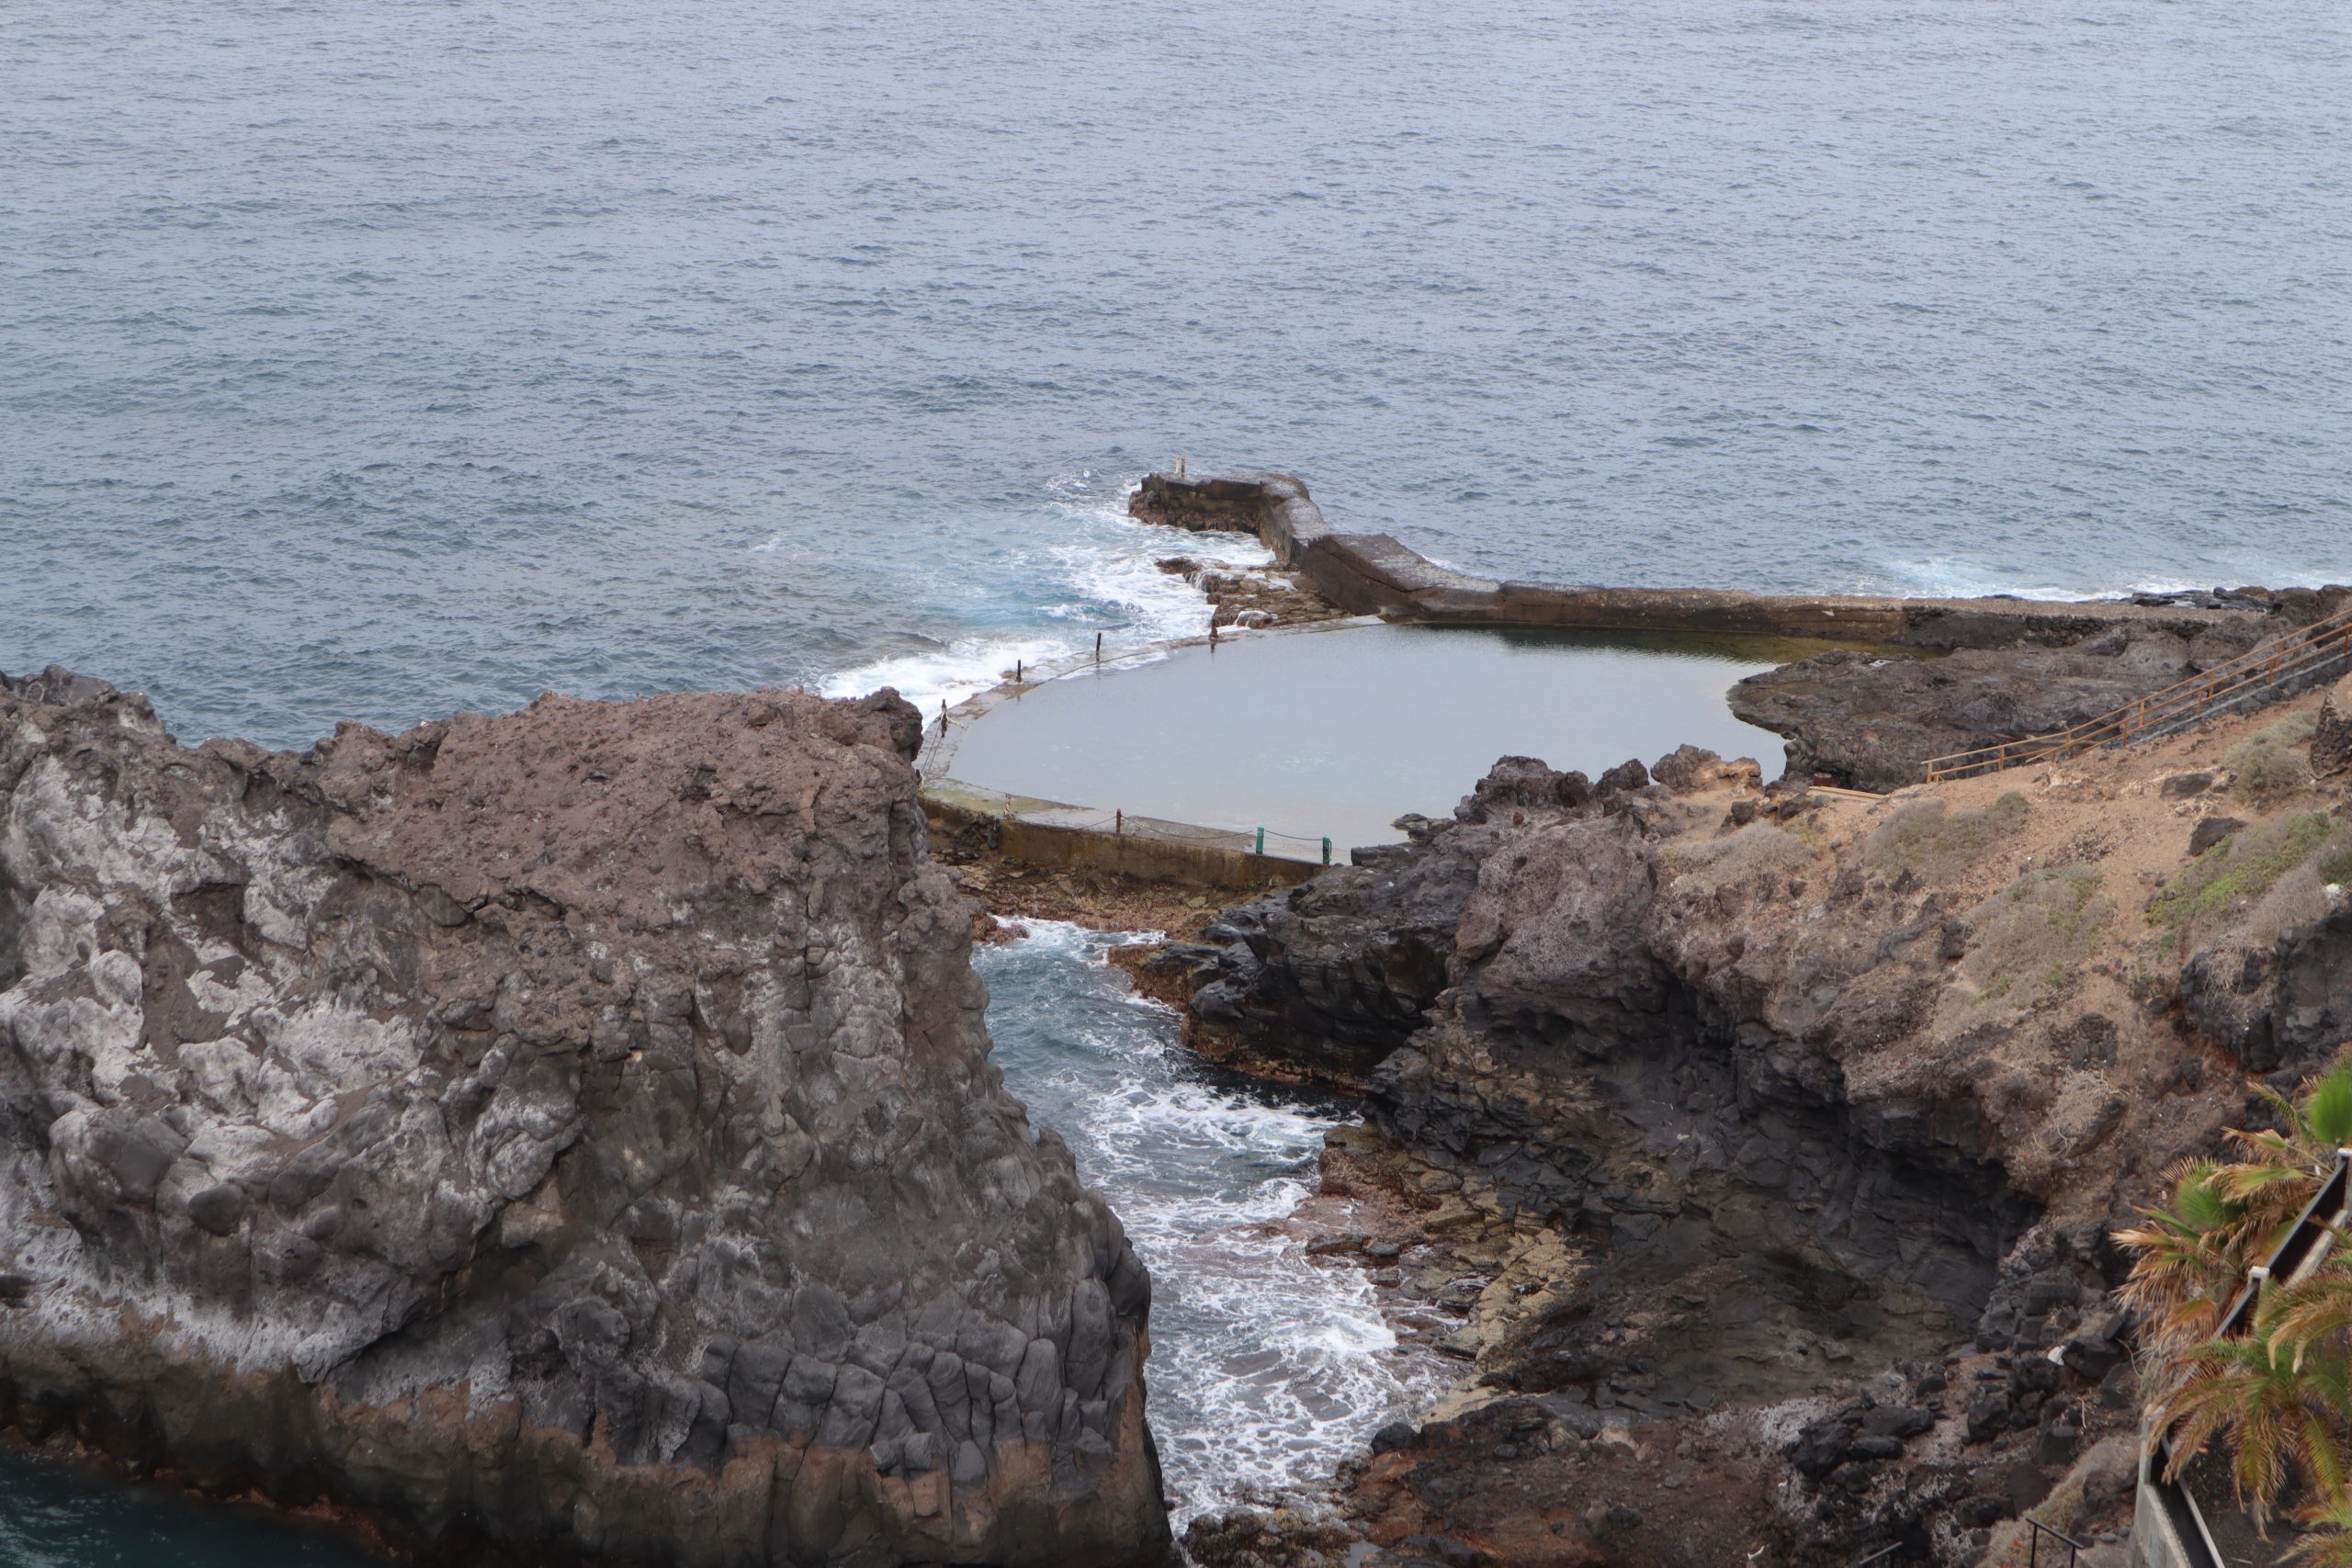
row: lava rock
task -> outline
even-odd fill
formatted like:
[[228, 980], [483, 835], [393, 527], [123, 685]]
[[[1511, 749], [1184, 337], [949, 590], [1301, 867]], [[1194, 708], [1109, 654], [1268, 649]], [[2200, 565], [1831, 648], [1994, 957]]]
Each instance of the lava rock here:
[[206, 1488], [329, 1497], [426, 1556], [478, 1541], [507, 1556], [700, 1567], [747, 1562], [1156, 1562], [1169, 1537], [1141, 1391], [1150, 1282], [1121, 1228], [1051, 1133], [1035, 1134], [989, 1062], [967, 903], [930, 859], [912, 765], [921, 719], [892, 694], [838, 704], [780, 691], [604, 704], [548, 697], [503, 718], [463, 716], [390, 737], [354, 724], [299, 755], [230, 741], [179, 748], [139, 697], [60, 671], [0, 683], [0, 1256], [26, 1266], [0, 1316], [0, 1411], [59, 1412], [78, 1440]]

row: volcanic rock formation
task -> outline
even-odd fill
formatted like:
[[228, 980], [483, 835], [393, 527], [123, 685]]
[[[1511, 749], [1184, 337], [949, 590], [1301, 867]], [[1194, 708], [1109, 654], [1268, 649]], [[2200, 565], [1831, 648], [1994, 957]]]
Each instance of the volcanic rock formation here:
[[1189, 1035], [1225, 1060], [1291, 1062], [1364, 1089], [1372, 1120], [1423, 1168], [1431, 1235], [1484, 1235], [1492, 1261], [1476, 1303], [1474, 1383], [1441, 1420], [1385, 1435], [1343, 1493], [1371, 1539], [1410, 1556], [1492, 1564], [1844, 1563], [1893, 1543], [1903, 1560], [1976, 1563], [2004, 1520], [2052, 1495], [2089, 1530], [2110, 1529], [2128, 1495], [2137, 1407], [2110, 1231], [2164, 1191], [2164, 1168], [2248, 1114], [2243, 1074], [2283, 1084], [2326, 1063], [2352, 1025], [2352, 830], [2302, 759], [2316, 695], [2138, 751], [1870, 802], [1724, 787], [1720, 771], [1688, 754], [1588, 781], [1506, 758], [1445, 824], [1220, 917], [1205, 940], [1162, 957], [1193, 989]]
[[302, 755], [232, 742], [175, 746], [142, 699], [55, 670], [0, 689], [0, 1420], [38, 1438], [63, 1430], [138, 1467], [164, 1465], [198, 1487], [354, 1506], [407, 1541], [444, 1551], [673, 1564], [1125, 1563], [1160, 1561], [1168, 1535], [1142, 1392], [1149, 1281], [1117, 1224], [1051, 1132], [1033, 1132], [989, 1061], [967, 905], [928, 859], [911, 767], [920, 720], [891, 694], [849, 705], [776, 691], [604, 704], [549, 697], [499, 719], [465, 715], [392, 737], [353, 725]]
[[1892, 651], [1836, 650], [1759, 673], [1735, 685], [1729, 699], [1737, 716], [1787, 737], [1788, 775], [1802, 780], [1821, 773], [1840, 784], [1880, 792], [1920, 781], [1928, 759], [2062, 729], [2092, 719], [2206, 671], [2342, 608], [2352, 591], [2333, 586], [2325, 590], [2237, 591], [2230, 604], [2261, 606], [2261, 612], [2218, 621], [2192, 634], [2152, 621], [2114, 625], [2073, 643], [2052, 645], [2027, 637], [1920, 660]]

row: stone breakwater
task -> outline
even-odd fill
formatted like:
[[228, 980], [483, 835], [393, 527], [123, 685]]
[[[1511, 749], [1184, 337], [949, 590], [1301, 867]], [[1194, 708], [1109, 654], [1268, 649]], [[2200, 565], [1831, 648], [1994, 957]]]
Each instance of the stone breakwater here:
[[1788, 774], [1879, 792], [1919, 781], [1928, 759], [2078, 725], [2200, 673], [2342, 608], [2352, 589], [2243, 589], [2126, 600], [2051, 603], [2002, 599], [1890, 599], [1828, 595], [1771, 596], [1702, 589], [1648, 590], [1493, 581], [1439, 568], [1390, 536], [1335, 531], [1296, 478], [1272, 474], [1195, 479], [1147, 476], [1129, 505], [1138, 519], [1183, 529], [1254, 532], [1304, 582], [1357, 614], [1438, 625], [1530, 626], [1621, 634], [1740, 635], [1818, 639], [1845, 644], [1741, 681], [1729, 694], [1737, 717], [1786, 737]]
[[1149, 1280], [1114, 1215], [1078, 1181], [1062, 1141], [1030, 1125], [989, 1062], [967, 903], [929, 859], [912, 767], [920, 720], [891, 694], [847, 704], [775, 691], [603, 704], [548, 697], [504, 718], [461, 716], [392, 737], [354, 725], [300, 755], [234, 742], [176, 746], [141, 698], [55, 671], [0, 689], [0, 1421], [36, 1439], [62, 1436], [203, 1489], [356, 1509], [398, 1543], [471, 1560], [606, 1561], [670, 1564], [1145, 1564], [1168, 1551], [1159, 1476], [1143, 1407]]
[[2189, 637], [2293, 595], [2190, 595], [2192, 602], [2145, 603], [2117, 601], [2048, 603], [2010, 599], [1893, 599], [1847, 595], [1761, 595], [1731, 591], [1567, 586], [1481, 578], [1438, 566], [1391, 536], [1340, 532], [1329, 524], [1302, 480], [1287, 474], [1199, 478], [1147, 475], [1129, 504], [1138, 520], [1191, 530], [1251, 532], [1326, 598], [1350, 612], [1439, 624], [1539, 626], [1611, 632], [1682, 631], [1818, 638], [1937, 651], [2034, 644], [2064, 647], [2122, 624], [2150, 624]]

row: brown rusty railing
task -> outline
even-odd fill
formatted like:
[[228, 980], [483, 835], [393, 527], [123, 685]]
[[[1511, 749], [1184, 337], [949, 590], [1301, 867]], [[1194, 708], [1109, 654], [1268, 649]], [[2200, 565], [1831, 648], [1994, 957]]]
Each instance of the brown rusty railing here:
[[1929, 760], [1925, 765], [1928, 782], [1956, 780], [2066, 758], [2098, 748], [2119, 745], [2169, 733], [2237, 707], [2248, 698], [2297, 679], [2331, 661], [2352, 658], [2352, 608], [2346, 608], [2311, 625], [2269, 640], [2200, 674], [2061, 731], [2011, 740]]

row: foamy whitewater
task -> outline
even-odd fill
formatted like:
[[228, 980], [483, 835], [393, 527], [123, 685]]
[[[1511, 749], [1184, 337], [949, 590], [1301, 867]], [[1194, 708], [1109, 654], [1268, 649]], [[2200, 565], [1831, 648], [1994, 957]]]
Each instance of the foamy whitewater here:
[[[1136, 479], [1166, 464], [1298, 472], [1338, 525], [1392, 534], [1464, 571], [1558, 581], [2030, 596], [2352, 579], [2352, 315], [2351, 9], [2339, 5], [1907, 0], [1798, 4], [1173, 0], [877, 0], [860, 7], [568, 0], [118, 0], [12, 9], [0, 34], [0, 671], [63, 663], [147, 692], [176, 732], [304, 747], [346, 718], [388, 728], [534, 698], [795, 684], [842, 694], [891, 682], [931, 710], [1025, 664], [1202, 631], [1205, 606], [1154, 557], [1262, 559], [1250, 541], [1154, 532], [1123, 516]], [[1296, 1198], [1330, 1108], [1223, 1085], [1173, 1052], [1173, 1021], [1121, 995], [1080, 933], [1052, 930], [986, 957], [1008, 1073], [1116, 1201], [1158, 1271], [1151, 1418], [1186, 1507], [1317, 1475], [1419, 1387], [1345, 1266], [1306, 1265], [1260, 1224]], [[337, 1547], [0, 1457], [0, 1566], [348, 1562]]]
[[1351, 1114], [1340, 1102], [1252, 1086], [1204, 1065], [1180, 1047], [1178, 1015], [1136, 994], [1102, 954], [1125, 938], [1053, 921], [1021, 921], [1025, 936], [980, 950], [975, 963], [992, 991], [989, 1022], [1010, 1088], [1069, 1143], [1082, 1176], [1106, 1194], [1154, 1274], [1148, 1405], [1165, 1471], [1182, 1517], [1242, 1502], [1300, 1494], [1360, 1449], [1373, 1432], [1445, 1385], [1443, 1365], [1428, 1352], [1404, 1349], [1383, 1319], [1365, 1272], [1350, 1259], [1307, 1259], [1301, 1240], [1275, 1227], [1314, 1187], [1324, 1132]]

